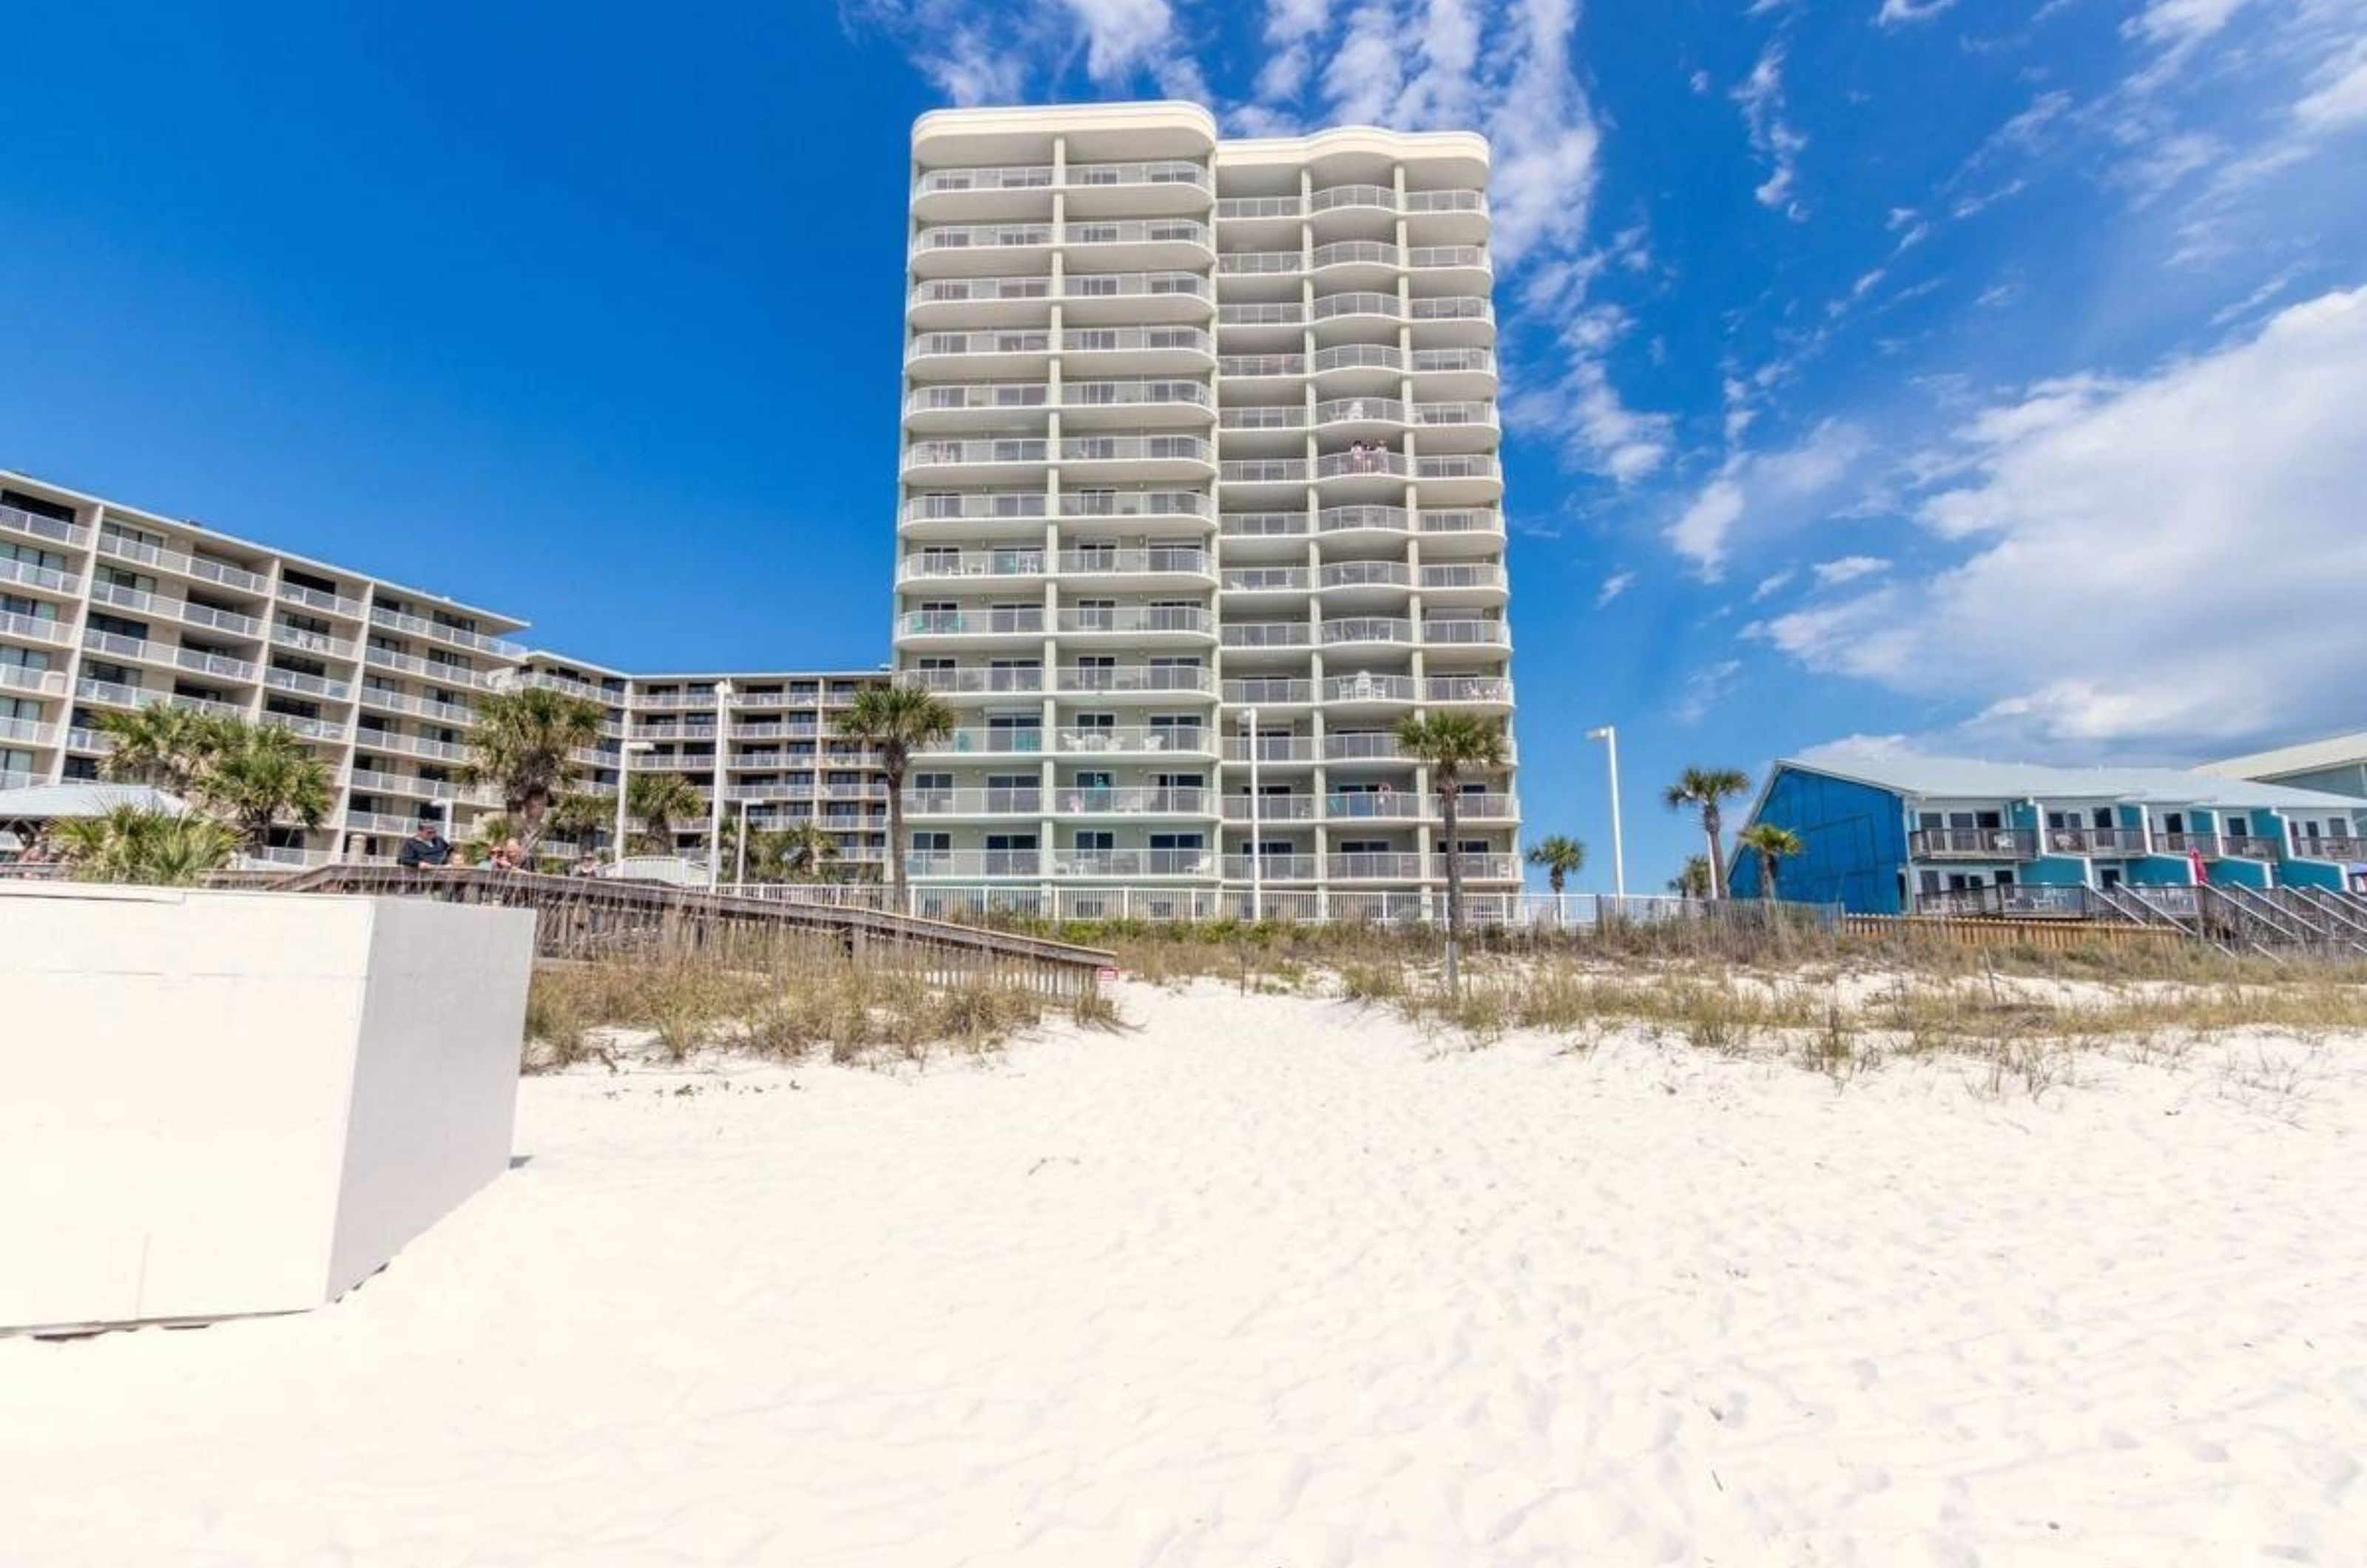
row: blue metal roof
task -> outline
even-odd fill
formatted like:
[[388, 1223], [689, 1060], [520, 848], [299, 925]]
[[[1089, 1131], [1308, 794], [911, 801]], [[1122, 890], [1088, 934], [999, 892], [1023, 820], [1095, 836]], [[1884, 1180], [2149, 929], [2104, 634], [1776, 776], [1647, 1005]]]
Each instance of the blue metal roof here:
[[1855, 781], [1911, 797], [1947, 800], [2034, 800], [2047, 804], [2092, 801], [2183, 807], [2328, 811], [2349, 818], [2361, 803], [2345, 796], [2190, 770], [2150, 768], [2075, 768], [1886, 753], [1837, 753], [1829, 758], [1780, 760], [1777, 766]]

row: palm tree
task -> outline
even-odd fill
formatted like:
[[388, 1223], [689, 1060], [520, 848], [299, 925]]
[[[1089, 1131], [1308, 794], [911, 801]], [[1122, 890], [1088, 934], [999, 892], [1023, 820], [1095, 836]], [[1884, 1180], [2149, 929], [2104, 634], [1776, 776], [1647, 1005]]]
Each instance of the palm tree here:
[[199, 803], [232, 828], [251, 852], [258, 852], [267, 845], [270, 829], [283, 818], [293, 818], [307, 829], [317, 828], [331, 809], [334, 784], [328, 766], [290, 732], [274, 728], [225, 723], [218, 727], [216, 748], [206, 759], [191, 787]]
[[933, 693], [916, 685], [893, 683], [866, 687], [857, 693], [854, 704], [837, 719], [836, 733], [842, 738], [863, 742], [878, 751], [888, 787], [889, 862], [896, 908], [909, 910], [904, 842], [902, 785], [911, 753], [948, 738], [957, 722], [955, 710]]
[[804, 882], [823, 880], [826, 868], [839, 857], [840, 850], [836, 837], [813, 822], [800, 822], [764, 835], [758, 840], [763, 863], [768, 873], [776, 873], [783, 879]]
[[685, 775], [668, 772], [642, 772], [630, 775], [627, 797], [629, 813], [643, 821], [642, 843], [657, 852], [672, 852], [674, 845], [675, 823], [698, 813], [706, 807], [697, 789]]
[[195, 813], [177, 817], [126, 805], [94, 818], [59, 820], [49, 835], [76, 881], [178, 886], [193, 885], [229, 862], [241, 846], [237, 833], [222, 824]]
[[1526, 857], [1529, 863], [1546, 868], [1550, 890], [1557, 897], [1563, 895], [1566, 877], [1581, 870], [1585, 863], [1586, 852], [1583, 842], [1562, 835], [1551, 835], [1531, 849]]
[[1451, 992], [1459, 988], [1458, 962], [1462, 923], [1461, 848], [1458, 836], [1459, 795], [1464, 774], [1500, 772], [1507, 761], [1507, 740], [1501, 721], [1484, 720], [1472, 715], [1449, 711], [1404, 719], [1395, 734], [1399, 750], [1429, 767], [1431, 789], [1438, 799], [1442, 818], [1447, 882], [1448, 939], [1446, 948], [1446, 980]]
[[1761, 897], [1769, 901], [1776, 897], [1780, 860], [1799, 854], [1804, 849], [1803, 841], [1793, 830], [1772, 823], [1761, 822], [1745, 828], [1737, 836], [1738, 847], [1758, 852], [1761, 873]]
[[1711, 863], [1706, 856], [1698, 854], [1687, 857], [1678, 875], [1667, 884], [1670, 892], [1682, 897], [1705, 900], [1712, 897], [1715, 889]]
[[552, 801], [543, 823], [545, 832], [588, 852], [598, 835], [613, 830], [613, 804], [601, 796], [564, 792]]
[[1750, 789], [1747, 775], [1739, 770], [1693, 767], [1687, 767], [1677, 781], [1665, 788], [1664, 800], [1671, 810], [1682, 810], [1690, 806], [1698, 807], [1701, 824], [1707, 841], [1712, 880], [1711, 897], [1723, 898], [1727, 892], [1723, 863], [1722, 802], [1742, 795]]
[[113, 741], [100, 766], [101, 775], [109, 780], [147, 784], [177, 795], [188, 795], [207, 759], [222, 745], [224, 722], [185, 707], [160, 702], [130, 712], [100, 712], [92, 716], [92, 727]]
[[520, 840], [529, 857], [545, 829], [546, 818], [555, 797], [581, 776], [572, 753], [595, 745], [600, 737], [606, 711], [595, 702], [538, 686], [521, 686], [483, 694], [476, 700], [476, 720], [467, 738], [470, 759], [459, 771], [461, 781], [470, 784], [491, 784], [503, 793], [504, 812], [520, 824]]

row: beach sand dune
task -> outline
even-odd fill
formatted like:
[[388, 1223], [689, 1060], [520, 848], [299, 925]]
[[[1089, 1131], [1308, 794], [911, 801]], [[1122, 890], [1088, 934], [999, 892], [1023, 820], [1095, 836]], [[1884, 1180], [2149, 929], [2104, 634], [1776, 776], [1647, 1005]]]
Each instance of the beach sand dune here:
[[1127, 1033], [1053, 1032], [993, 1059], [897, 1074], [823, 1066], [570, 1075], [526, 1083], [515, 1169], [339, 1304], [304, 1316], [0, 1348], [0, 1563], [30, 1564], [1052, 1564], [1107, 1568], [1546, 1565], [2358, 1563], [2367, 1533], [2367, 1041], [2205, 1049], [2175, 1069], [2093, 1058], [2043, 1098], [1986, 1092], [1975, 1067], [1899, 1066], [1837, 1088], [1792, 1066], [1720, 1058], [1627, 1035], [1587, 1054], [1520, 1034], [1478, 1051], [1335, 1001], [1234, 995], [1207, 984], [1184, 993], [1123, 987]]

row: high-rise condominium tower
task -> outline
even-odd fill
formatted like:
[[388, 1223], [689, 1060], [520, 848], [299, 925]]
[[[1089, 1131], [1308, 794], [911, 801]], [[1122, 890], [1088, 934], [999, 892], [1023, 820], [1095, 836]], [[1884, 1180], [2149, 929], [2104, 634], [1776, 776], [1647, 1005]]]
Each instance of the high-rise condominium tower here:
[[[1393, 739], [1404, 716], [1454, 707], [1510, 720], [1512, 699], [1484, 139], [1347, 128], [1289, 140], [1220, 141], [1198, 107], [1156, 103], [934, 112], [915, 124], [895, 640], [897, 671], [943, 693], [962, 715], [951, 741], [916, 759], [908, 786], [911, 867], [921, 883], [1074, 887], [1082, 911], [1101, 886], [1251, 890], [1268, 908], [1387, 909], [1444, 886], [1445, 841], [1432, 779]], [[1499, 890], [1517, 885], [1517, 807], [1509, 773], [1465, 782], [1458, 800], [1467, 879]]]

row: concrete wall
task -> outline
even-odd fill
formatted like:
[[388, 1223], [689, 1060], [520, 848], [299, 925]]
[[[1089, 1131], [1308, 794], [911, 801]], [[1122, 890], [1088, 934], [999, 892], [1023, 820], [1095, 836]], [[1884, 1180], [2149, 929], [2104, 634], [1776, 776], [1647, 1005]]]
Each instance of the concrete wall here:
[[0, 886], [0, 1329], [208, 1318], [309, 1308], [334, 1298], [507, 1166], [532, 922], [529, 913], [410, 901], [68, 886]]

